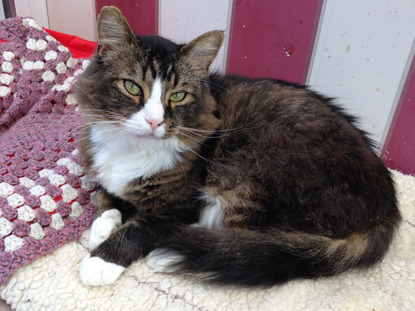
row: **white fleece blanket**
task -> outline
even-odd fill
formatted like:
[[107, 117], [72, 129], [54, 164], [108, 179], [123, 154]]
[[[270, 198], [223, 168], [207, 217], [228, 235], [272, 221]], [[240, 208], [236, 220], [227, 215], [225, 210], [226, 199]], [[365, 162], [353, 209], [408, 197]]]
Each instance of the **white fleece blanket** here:
[[261, 288], [245, 288], [230, 286], [210, 286], [183, 275], [171, 275], [152, 272], [143, 261], [137, 262], [127, 269], [116, 284], [107, 287], [87, 288], [80, 283], [78, 275], [79, 263], [87, 252], [88, 230], [78, 241], [67, 244], [51, 254], [46, 255], [26, 266], [19, 268], [5, 285], [0, 287], [1, 295], [16, 311], [31, 310], [123, 310], [241, 310], [360, 310], [376, 311], [385, 310], [415, 310], [415, 178], [394, 171], [401, 211], [404, 219], [388, 253], [382, 263], [366, 271], [351, 271], [338, 276], [316, 280], [299, 280], [265, 289]]

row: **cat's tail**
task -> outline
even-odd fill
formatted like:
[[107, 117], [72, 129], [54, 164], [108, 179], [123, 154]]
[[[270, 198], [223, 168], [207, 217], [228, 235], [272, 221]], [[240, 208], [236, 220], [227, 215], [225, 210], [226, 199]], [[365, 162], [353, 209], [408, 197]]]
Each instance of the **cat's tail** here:
[[385, 253], [393, 235], [394, 227], [385, 225], [374, 228], [370, 233], [362, 234], [353, 234], [347, 238], [341, 239], [334, 239], [318, 235], [296, 232], [287, 232], [274, 230], [262, 233], [241, 229], [212, 230], [199, 227], [186, 227], [176, 235], [162, 242], [157, 249], [147, 257], [147, 262], [155, 271], [201, 273], [207, 280], [220, 283], [269, 286], [287, 281], [296, 278], [316, 278], [322, 276], [332, 275], [354, 267], [367, 267], [379, 261]]

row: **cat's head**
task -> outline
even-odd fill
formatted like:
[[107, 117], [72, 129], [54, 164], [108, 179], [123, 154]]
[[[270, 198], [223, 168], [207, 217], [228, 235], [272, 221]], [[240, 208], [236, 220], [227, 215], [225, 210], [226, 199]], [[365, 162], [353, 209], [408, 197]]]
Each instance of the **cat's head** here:
[[211, 31], [197, 38], [185, 45], [179, 45], [157, 36], [145, 36], [137, 37], [120, 11], [114, 7], [104, 7], [97, 20], [98, 39], [97, 51], [93, 60], [77, 83], [76, 96], [87, 123], [97, 125], [101, 124], [103, 129], [107, 128], [131, 135], [132, 139], [136, 137], [147, 137], [153, 139], [164, 139], [181, 134], [180, 141], [189, 141], [187, 128], [213, 130], [218, 126], [218, 121], [213, 115], [216, 106], [213, 98], [210, 94], [207, 80], [209, 67], [223, 42], [223, 33], [219, 31]]

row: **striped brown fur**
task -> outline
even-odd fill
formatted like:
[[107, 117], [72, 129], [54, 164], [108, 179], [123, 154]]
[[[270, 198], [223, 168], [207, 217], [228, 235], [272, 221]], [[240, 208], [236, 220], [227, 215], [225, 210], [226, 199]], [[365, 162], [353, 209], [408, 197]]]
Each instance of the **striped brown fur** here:
[[[373, 150], [373, 144], [364, 132], [358, 128], [355, 120], [331, 100], [304, 87], [272, 79], [252, 79], [208, 73], [209, 66], [223, 42], [222, 32], [213, 31], [203, 35], [186, 45], [179, 45], [157, 36], [136, 37], [121, 13], [115, 7], [105, 7], [98, 20], [99, 47], [94, 59], [78, 82], [77, 97], [87, 125], [79, 146], [85, 167], [92, 178], [97, 178], [101, 185], [99, 213], [114, 207], [122, 212], [124, 224], [115, 230], [109, 238], [92, 251], [91, 255], [119, 265], [125, 266], [157, 249], [159, 256], [179, 255], [180, 261], [172, 262], [171, 269], [179, 272], [202, 273], [205, 278], [212, 281], [253, 285], [272, 285], [296, 278], [313, 278], [335, 274], [351, 268], [367, 267], [381, 260], [387, 250], [400, 219], [393, 182], [389, 172]], [[122, 123], [146, 106], [157, 78], [162, 80], [165, 135], [160, 140], [177, 139], [186, 147], [173, 167], [159, 171], [148, 177], [137, 177], [129, 182], [120, 193], [113, 193], [105, 188], [95, 165], [91, 128], [98, 122], [110, 121]], [[221, 228], [195, 226], [205, 206], [213, 203]], [[132, 80], [141, 86], [142, 96], [131, 95], [124, 87], [124, 80]], [[188, 93], [183, 101], [171, 102], [168, 97], [179, 91]], [[121, 162], [134, 155], [126, 153]]]

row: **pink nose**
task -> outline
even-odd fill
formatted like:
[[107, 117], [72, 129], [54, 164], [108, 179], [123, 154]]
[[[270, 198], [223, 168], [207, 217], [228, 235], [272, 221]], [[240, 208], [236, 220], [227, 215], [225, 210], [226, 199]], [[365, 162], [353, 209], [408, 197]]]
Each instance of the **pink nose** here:
[[162, 119], [152, 118], [146, 118], [146, 120], [149, 124], [150, 125], [153, 132], [157, 129], [157, 127], [163, 123], [163, 120]]

